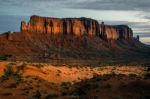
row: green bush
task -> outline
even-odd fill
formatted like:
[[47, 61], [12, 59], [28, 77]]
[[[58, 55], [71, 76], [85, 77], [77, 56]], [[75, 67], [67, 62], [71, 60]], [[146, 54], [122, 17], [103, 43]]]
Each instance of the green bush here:
[[16, 88], [18, 84], [17, 82], [11, 84], [7, 87], [12, 88]]

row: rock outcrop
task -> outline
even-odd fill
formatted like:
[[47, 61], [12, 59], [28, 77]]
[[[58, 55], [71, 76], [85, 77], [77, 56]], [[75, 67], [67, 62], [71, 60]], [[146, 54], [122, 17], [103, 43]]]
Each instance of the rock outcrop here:
[[104, 38], [108, 40], [112, 40], [123, 39], [131, 39], [133, 36], [133, 32], [131, 28], [130, 28], [126, 25], [113, 25], [115, 26], [111, 25], [104, 25], [103, 21], [100, 26], [100, 30], [102, 35], [102, 38]]
[[[129, 57], [128, 55], [133, 52], [128, 49], [134, 48], [132, 49], [135, 49], [144, 47], [146, 46], [142, 44], [137, 40], [133, 38], [133, 34], [131, 29], [126, 25], [105, 25], [103, 21], [100, 25], [97, 20], [95, 20], [87, 18], [52, 18], [36, 16], [31, 16], [30, 21], [27, 23], [23, 21], [21, 23], [21, 31], [19, 32], [7, 32], [3, 34], [0, 34], [0, 56], [9, 56], [7, 60], [14, 60], [12, 61], [19, 60], [37, 62], [51, 62], [51, 60], [56, 60], [79, 59], [97, 59], [102, 61], [107, 60], [111, 60], [111, 58], [117, 58], [118, 60], [118, 56], [122, 55], [123, 58], [126, 52], [127, 57]], [[134, 54], [137, 56], [137, 53]], [[146, 55], [149, 55], [149, 51], [148, 54]]]
[[12, 40], [11, 32], [9, 31], [7, 32], [6, 32], [0, 35], [0, 40]]
[[55, 18], [43, 17], [37, 16], [33, 15], [35, 16], [31, 16], [30, 21], [27, 23], [23, 21], [21, 23], [21, 32], [25, 32], [40, 33], [50, 34], [61, 35], [59, 34], [70, 35], [81, 36], [85, 35], [90, 36], [98, 36], [102, 38], [103, 39], [111, 40], [124, 39], [129, 39], [133, 37], [133, 34], [131, 29], [126, 25], [121, 25], [115, 26], [105, 25], [103, 21], [102, 24], [100, 24], [95, 20], [87, 18]]
[[26, 24], [23, 20], [21, 23], [21, 32], [34, 32], [39, 33], [56, 34], [69, 34], [78, 36], [87, 35], [92, 36], [96, 34], [99, 35], [96, 33], [99, 33], [99, 25], [97, 21], [92, 19], [84, 18], [62, 18], [64, 19], [56, 18], [41, 17], [37, 16], [31, 16], [29, 23]]

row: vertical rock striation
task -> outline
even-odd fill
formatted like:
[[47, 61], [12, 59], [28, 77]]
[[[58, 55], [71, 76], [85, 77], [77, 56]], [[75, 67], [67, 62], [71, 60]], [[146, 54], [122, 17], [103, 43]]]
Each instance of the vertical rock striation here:
[[21, 23], [21, 32], [25, 32], [42, 33], [48, 34], [63, 35], [67, 35], [84, 36], [84, 35], [91, 36], [97, 36], [103, 39], [108, 40], [126, 39], [129, 39], [133, 37], [133, 33], [131, 29], [126, 25], [118, 25], [114, 26], [110, 25], [105, 25], [103, 21], [100, 25], [96, 20], [95, 20], [87, 18], [55, 18], [43, 17], [37, 16], [33, 15], [35, 16], [31, 16], [30, 21], [27, 23], [23, 21]]
[[97, 21], [92, 19], [84, 18], [62, 18], [64, 19], [54, 18], [43, 17], [35, 16], [31, 16], [29, 23], [25, 23], [23, 20], [21, 23], [21, 32], [33, 32], [40, 33], [57, 34], [69, 34], [79, 36], [85, 35], [94, 36], [95, 34], [98, 35], [97, 33], [99, 33], [99, 25]]
[[113, 25], [115, 26], [111, 25], [113, 26], [109, 25], [105, 25], [105, 29], [104, 33], [105, 35], [104, 34], [105, 38], [107, 38], [109, 40], [126, 39], [131, 39], [133, 36], [133, 31], [130, 29], [132, 28], [130, 28], [126, 25]]

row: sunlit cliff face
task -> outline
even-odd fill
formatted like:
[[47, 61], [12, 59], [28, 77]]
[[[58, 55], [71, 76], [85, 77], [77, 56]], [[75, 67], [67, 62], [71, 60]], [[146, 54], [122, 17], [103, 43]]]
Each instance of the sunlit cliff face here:
[[21, 32], [37, 33], [51, 34], [60, 35], [64, 34], [65, 35], [74, 35], [79, 37], [84, 36], [96, 37], [100, 37], [103, 39], [112, 40], [125, 39], [129, 39], [133, 37], [133, 32], [131, 28], [130, 28], [126, 25], [105, 25], [103, 21], [100, 25], [96, 20], [88, 18], [59, 18], [43, 17], [35, 15], [33, 15], [32, 17], [31, 15], [30, 21], [27, 23], [23, 21], [21, 23]]

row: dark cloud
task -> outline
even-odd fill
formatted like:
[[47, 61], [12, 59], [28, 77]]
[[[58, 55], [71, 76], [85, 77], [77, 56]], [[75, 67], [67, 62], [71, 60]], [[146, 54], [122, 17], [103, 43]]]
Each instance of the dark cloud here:
[[[75, 2], [75, 0], [73, 3], [69, 2], [66, 2], [69, 4], [65, 5], [72, 8], [78, 8], [87, 9], [102, 10], [136, 10], [140, 11], [138, 10], [145, 11], [150, 11], [150, 0], [76, 0], [79, 2]], [[69, 0], [71, 1], [73, 0]]]
[[75, 8], [82, 9], [86, 9], [103, 10], [136, 10], [140, 11], [138, 10], [145, 11], [150, 11], [150, 0], [0, 0], [1, 4], [0, 5], [4, 5], [2, 4], [16, 6], [16, 5], [20, 6], [21, 5], [32, 4], [36, 4], [45, 2], [51, 4], [58, 4], [57, 8], [58, 7]]
[[64, 8], [81, 9], [85, 9], [102, 10], [112, 10], [119, 11], [117, 10], [121, 11], [119, 10], [128, 11], [128, 10], [135, 11], [142, 11], [146, 12], [150, 11], [150, 0], [0, 0], [0, 9], [2, 6], [6, 6], [10, 7], [8, 6], [12, 7], [10, 6], [17, 7], [23, 7], [28, 9], [28, 6], [30, 9], [30, 7], [38, 9], [44, 6], [43, 4], [45, 4], [45, 6], [53, 7], [58, 8]]

